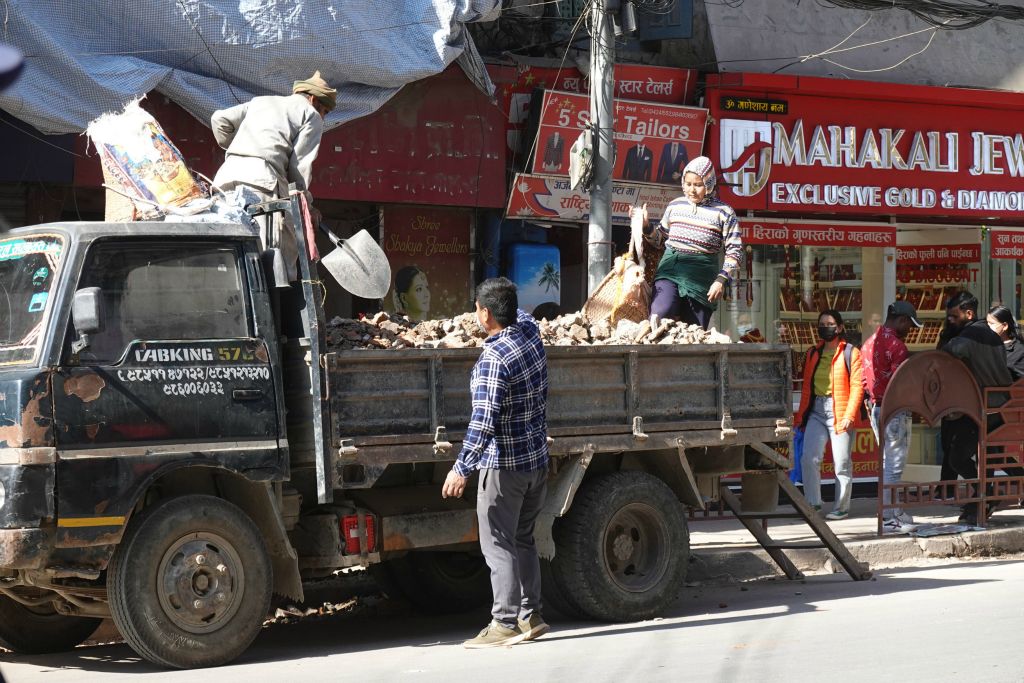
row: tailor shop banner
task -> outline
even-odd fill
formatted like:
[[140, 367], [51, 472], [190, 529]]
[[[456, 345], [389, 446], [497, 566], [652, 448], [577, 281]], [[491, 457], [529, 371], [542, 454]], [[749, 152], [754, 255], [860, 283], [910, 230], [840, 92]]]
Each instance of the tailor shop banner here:
[[[571, 190], [568, 178], [549, 177], [524, 174], [517, 174], [511, 190], [506, 211], [506, 218], [569, 222], [585, 222], [589, 220], [590, 206], [590, 194], [581, 190]], [[612, 189], [611, 221], [615, 224], [628, 225], [630, 221], [629, 213], [632, 207], [647, 204], [650, 219], [660, 219], [668, 203], [680, 195], [680, 189], [672, 187], [615, 182]]]
[[[613, 169], [613, 180], [626, 182], [664, 184], [679, 187], [683, 169], [688, 161], [702, 153], [708, 114], [706, 109], [637, 101], [615, 100], [614, 137], [616, 153]], [[535, 174], [567, 176], [569, 167], [569, 149], [590, 120], [589, 96], [548, 90], [544, 95], [531, 172]]]
[[470, 237], [473, 216], [468, 210], [404, 206], [387, 206], [382, 209], [382, 245], [391, 265], [392, 277], [391, 288], [384, 300], [384, 311], [404, 314], [415, 320], [448, 318], [470, 311]]
[[937, 88], [800, 77], [798, 94], [792, 78], [739, 74], [708, 79], [707, 98], [716, 124], [709, 133], [708, 151], [720, 172], [721, 198], [738, 210], [949, 217], [1019, 220], [1024, 217], [1024, 135], [1020, 132], [1024, 95], [948, 88]]

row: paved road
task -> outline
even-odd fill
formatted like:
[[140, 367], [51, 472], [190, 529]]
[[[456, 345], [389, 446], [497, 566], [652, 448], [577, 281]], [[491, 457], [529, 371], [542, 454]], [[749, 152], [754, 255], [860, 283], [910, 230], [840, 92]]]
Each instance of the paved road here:
[[[855, 584], [842, 575], [810, 577], [804, 584], [778, 580], [739, 585], [686, 588], [664, 619], [621, 625], [561, 623], [543, 640], [495, 650], [466, 651], [458, 644], [482, 625], [485, 615], [433, 618], [412, 615], [401, 606], [386, 601], [349, 613], [266, 628], [250, 651], [236, 664], [199, 675], [202, 681], [215, 676], [219, 683], [266, 681], [413, 681], [454, 683], [504, 680], [577, 682], [628, 681], [658, 682], [688, 680], [769, 682], [894, 680], [1024, 682], [1020, 635], [1024, 632], [1024, 561], [1002, 559], [880, 571], [875, 580]], [[125, 645], [82, 648], [62, 656], [6, 658], [0, 668], [11, 683], [116, 681], [138, 676], [147, 682], [196, 681], [196, 672], [159, 671], [141, 662]]]

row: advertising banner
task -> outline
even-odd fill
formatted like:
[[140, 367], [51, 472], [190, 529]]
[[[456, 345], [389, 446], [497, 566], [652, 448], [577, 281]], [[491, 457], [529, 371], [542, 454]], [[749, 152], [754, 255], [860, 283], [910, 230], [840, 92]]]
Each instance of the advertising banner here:
[[716, 124], [709, 134], [708, 154], [720, 170], [722, 199], [738, 210], [974, 218], [1024, 221], [1024, 135], [1020, 131], [1024, 95], [961, 89], [744, 74], [710, 76], [706, 97]]
[[766, 220], [750, 218], [741, 220], [742, 240], [744, 244], [758, 244], [812, 246], [892, 247], [896, 245], [896, 227], [889, 225], [869, 225], [813, 223], [791, 223], [780, 220]]
[[[576, 93], [587, 93], [588, 81], [576, 67], [567, 65], [561, 68], [520, 65], [516, 67], [489, 65], [488, 71], [497, 88], [496, 94], [500, 111], [507, 115], [506, 138], [509, 151], [519, 150], [519, 134], [529, 116], [533, 93], [537, 89], [548, 89]], [[632, 64], [615, 64], [614, 69], [614, 96], [618, 98], [674, 104], [686, 104], [691, 102], [695, 91], [697, 71], [690, 69]]]
[[1024, 231], [998, 230], [990, 230], [990, 254], [991, 258], [1000, 259], [1024, 259]]
[[960, 263], [975, 263], [981, 261], [981, 249], [979, 244], [956, 244], [958, 245], [910, 246], [897, 248], [897, 264], [905, 265], [955, 264]]
[[469, 300], [471, 295], [470, 272], [470, 236], [472, 221], [472, 211], [449, 208], [387, 205], [382, 210], [382, 245], [392, 268], [392, 286], [384, 300], [384, 309], [389, 312], [398, 312], [417, 320], [452, 317], [470, 311]]
[[[616, 152], [613, 170], [613, 179], [632, 182], [666, 184], [679, 186], [683, 168], [689, 160], [702, 153], [708, 110], [698, 108], [643, 102], [615, 100], [614, 140]], [[569, 150], [573, 142], [589, 121], [589, 97], [582, 95], [556, 91], [546, 91], [544, 97], [532, 169], [533, 174], [568, 175]]]
[[[506, 213], [507, 218], [549, 221], [581, 222], [589, 220], [590, 194], [581, 190], [571, 190], [568, 178], [547, 177], [518, 173], [512, 186]], [[678, 188], [661, 186], [624, 183], [615, 183], [613, 187], [612, 208], [612, 223], [628, 225], [630, 208], [647, 204], [650, 218], [657, 219], [661, 217], [667, 204], [681, 194]]]

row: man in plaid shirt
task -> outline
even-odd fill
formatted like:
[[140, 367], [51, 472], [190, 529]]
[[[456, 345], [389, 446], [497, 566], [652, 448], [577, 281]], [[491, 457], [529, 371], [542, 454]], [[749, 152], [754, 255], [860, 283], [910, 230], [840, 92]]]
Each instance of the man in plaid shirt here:
[[549, 630], [541, 615], [541, 584], [539, 560], [534, 542], [534, 526], [545, 500], [548, 463], [546, 408], [548, 384], [546, 355], [535, 320], [519, 309], [515, 285], [504, 277], [484, 281], [477, 290], [476, 307], [477, 320], [488, 336], [482, 353], [472, 372], [473, 411], [462, 449], [442, 488], [443, 497], [460, 497], [473, 470], [479, 470], [477, 509], [481, 550], [490, 569], [493, 594], [492, 620], [477, 637], [463, 643], [468, 649], [509, 645], [539, 637]]

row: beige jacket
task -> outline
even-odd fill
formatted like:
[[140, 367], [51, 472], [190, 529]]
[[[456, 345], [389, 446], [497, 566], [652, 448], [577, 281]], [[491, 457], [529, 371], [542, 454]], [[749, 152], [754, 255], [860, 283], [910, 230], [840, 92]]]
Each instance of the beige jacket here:
[[300, 190], [307, 190], [311, 182], [312, 165], [317, 156], [323, 130], [323, 119], [302, 95], [256, 97], [247, 103], [215, 112], [211, 118], [211, 127], [219, 145], [226, 150], [225, 162], [217, 173], [213, 184], [223, 187], [230, 187], [237, 183], [253, 185], [281, 197], [287, 196], [288, 183], [295, 182]]

